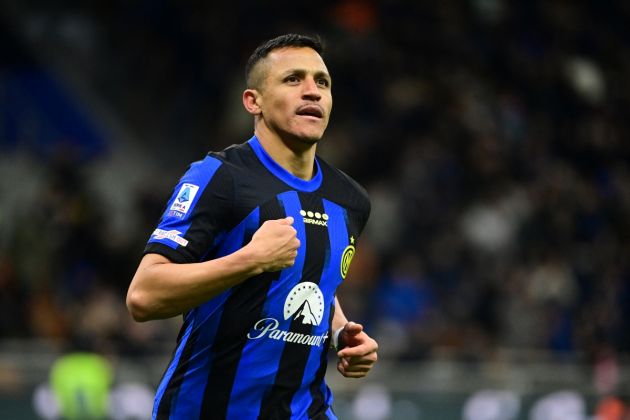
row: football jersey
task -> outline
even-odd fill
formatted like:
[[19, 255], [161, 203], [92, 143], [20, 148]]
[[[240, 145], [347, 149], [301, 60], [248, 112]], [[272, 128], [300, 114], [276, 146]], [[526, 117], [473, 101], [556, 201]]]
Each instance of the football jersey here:
[[227, 418], [234, 419], [267, 418], [297, 419], [314, 418], [336, 418], [332, 410], [332, 395], [324, 380], [334, 312], [336, 289], [345, 277], [356, 246], [356, 241], [368, 220], [370, 205], [366, 191], [348, 176], [317, 156], [313, 178], [307, 181], [294, 176], [279, 165], [268, 155], [254, 135], [248, 142], [230, 147], [219, 153], [210, 153], [202, 160], [192, 164], [176, 186], [157, 228], [152, 233], [144, 253], [159, 253], [175, 263], [203, 262], [233, 253], [247, 244], [265, 221], [292, 216], [300, 244], [294, 266], [275, 272], [266, 272], [250, 278], [183, 314], [183, 322], [172, 357], [157, 390], [152, 417], [163, 419]]

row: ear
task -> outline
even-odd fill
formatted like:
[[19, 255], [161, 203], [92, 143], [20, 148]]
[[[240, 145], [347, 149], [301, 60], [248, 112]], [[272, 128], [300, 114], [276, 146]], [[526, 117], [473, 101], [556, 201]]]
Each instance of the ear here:
[[253, 89], [247, 89], [243, 92], [242, 101], [243, 99], [243, 104], [248, 113], [255, 115], [261, 115], [262, 111], [259, 103], [261, 99], [261, 95], [257, 90]]

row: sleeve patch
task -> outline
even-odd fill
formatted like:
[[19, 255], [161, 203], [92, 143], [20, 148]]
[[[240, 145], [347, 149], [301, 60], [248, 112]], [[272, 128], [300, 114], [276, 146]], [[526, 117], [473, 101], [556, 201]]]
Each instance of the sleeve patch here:
[[192, 184], [188, 183], [184, 183], [181, 187], [175, 199], [171, 205], [169, 211], [169, 215], [174, 216], [181, 218], [188, 213], [189, 210], [199, 189], [199, 186]]
[[168, 239], [184, 247], [188, 245], [189, 241], [178, 235], [182, 233], [177, 230], [173, 230], [167, 231], [159, 228], [155, 229], [151, 236], [156, 240]]

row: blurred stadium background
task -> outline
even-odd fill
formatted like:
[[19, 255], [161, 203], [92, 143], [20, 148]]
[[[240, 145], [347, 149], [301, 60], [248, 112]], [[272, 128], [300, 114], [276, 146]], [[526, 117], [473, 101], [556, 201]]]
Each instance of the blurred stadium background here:
[[335, 108], [320, 154], [367, 186], [374, 209], [349, 275], [339, 293], [347, 315], [362, 322], [381, 344], [379, 365], [366, 381], [348, 381], [331, 371], [329, 382], [336, 394], [338, 415], [345, 419], [595, 419], [618, 419], [630, 395], [630, 32], [629, 1], [413, 0], [288, 2], [173, 2], [158, 0], [97, 2], [2, 0], [0, 16], [0, 419], [38, 419], [33, 403], [46, 408], [46, 396], [35, 391], [47, 381], [52, 364], [62, 353], [88, 345], [106, 357], [114, 367], [114, 386], [143, 385], [152, 393], [173, 347], [179, 320], [135, 324], [126, 313], [123, 295], [173, 185], [192, 160], [250, 137], [253, 123], [240, 105], [245, 59], [260, 41], [284, 32], [319, 33], [327, 44], [326, 62], [333, 76]]

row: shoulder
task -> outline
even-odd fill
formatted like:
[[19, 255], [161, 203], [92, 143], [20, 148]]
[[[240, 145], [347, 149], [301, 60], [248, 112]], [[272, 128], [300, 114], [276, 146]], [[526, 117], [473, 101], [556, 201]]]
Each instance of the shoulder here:
[[364, 187], [343, 171], [330, 165], [324, 160], [318, 157], [318, 161], [323, 174], [323, 181], [320, 190], [324, 198], [331, 200], [335, 202], [348, 210], [348, 214], [352, 220], [356, 222], [356, 233], [360, 234], [363, 230], [368, 220], [371, 210], [371, 205], [369, 195]]
[[253, 152], [250, 146], [246, 143], [234, 144], [220, 151], [210, 151], [207, 156], [207, 158], [215, 159], [228, 166], [237, 167], [242, 166], [246, 166], [253, 156]]
[[215, 192], [220, 192], [224, 195], [230, 195], [225, 193], [233, 188], [233, 182], [231, 172], [223, 160], [212, 154], [208, 154], [202, 159], [191, 163], [184, 174], [181, 177], [178, 183], [177, 188], [179, 192], [178, 196], [188, 190], [193, 195], [199, 194], [200, 196], [211, 195]]
[[230, 146], [220, 151], [211, 151], [202, 159], [191, 163], [182, 180], [192, 181], [196, 181], [200, 184], [205, 185], [215, 178], [233, 178], [235, 170], [240, 168], [247, 167], [249, 158], [252, 154], [251, 150], [247, 144], [243, 143]]
[[201, 184], [207, 184], [215, 175], [223, 165], [223, 161], [209, 154], [201, 160], [190, 163], [188, 169], [183, 177], [188, 181], [196, 181]]
[[235, 180], [238, 172], [233, 169], [239, 166], [237, 149], [243, 145], [235, 145], [218, 152], [209, 151], [203, 159], [191, 163], [180, 179], [176, 187], [176, 195], [170, 198], [186, 202], [192, 207], [195, 196], [200, 198], [194, 202], [199, 201], [203, 208], [231, 208], [236, 194], [237, 184]]
[[341, 170], [331, 165], [319, 156], [318, 159], [319, 164], [324, 176], [324, 181], [322, 187], [325, 191], [326, 195], [329, 195], [337, 201], [357, 210], [369, 213], [371, 205], [369, 195], [366, 189], [359, 183], [350, 176]]

